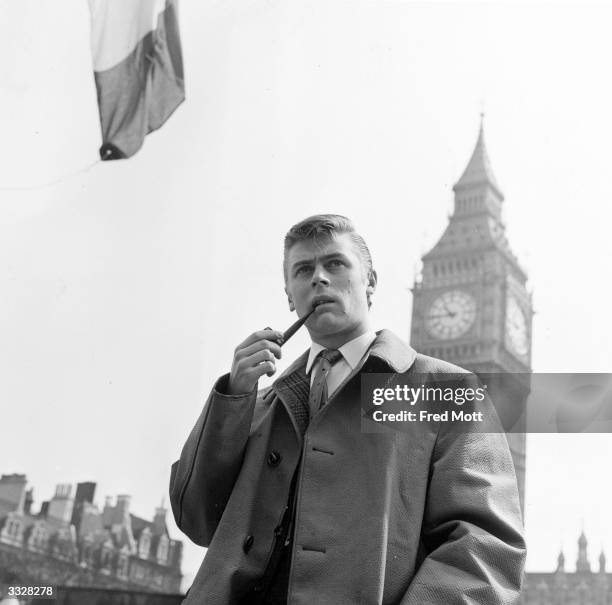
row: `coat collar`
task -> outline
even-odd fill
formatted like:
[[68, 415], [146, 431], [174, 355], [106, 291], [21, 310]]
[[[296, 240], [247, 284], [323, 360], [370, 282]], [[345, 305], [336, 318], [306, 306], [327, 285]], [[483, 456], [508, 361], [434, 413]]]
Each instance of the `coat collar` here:
[[413, 364], [416, 358], [417, 353], [413, 348], [398, 337], [390, 330], [384, 329], [376, 333], [377, 337], [373, 344], [369, 354], [382, 360], [396, 373], [402, 373], [407, 371]]
[[[287, 409], [295, 430], [296, 436], [300, 442], [308, 424], [308, 399], [310, 387], [310, 380], [305, 370], [309, 352], [308, 349], [292, 363], [273, 384], [271, 388], [276, 394]], [[416, 351], [397, 337], [391, 330], [383, 330], [379, 332], [364, 360], [352, 371], [343, 384], [352, 379], [372, 358], [382, 361], [383, 365], [379, 371], [383, 372], [390, 369], [396, 373], [403, 373], [411, 367], [416, 357]], [[343, 389], [342, 384], [339, 390]]]
[[[384, 329], [379, 331], [369, 351], [368, 356], [372, 356], [384, 361], [395, 373], [404, 373], [413, 365], [417, 352], [409, 345], [396, 336], [391, 330]], [[285, 378], [299, 370], [305, 374], [305, 369], [309, 354], [309, 350], [306, 350], [288, 367], [274, 383], [274, 386], [282, 388]]]

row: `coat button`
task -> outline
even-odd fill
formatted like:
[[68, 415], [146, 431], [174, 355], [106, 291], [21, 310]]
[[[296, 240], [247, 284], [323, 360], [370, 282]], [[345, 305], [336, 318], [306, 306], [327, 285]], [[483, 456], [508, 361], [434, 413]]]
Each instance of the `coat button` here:
[[272, 450], [268, 456], [267, 459], [267, 464], [272, 467], [275, 467], [280, 463], [281, 459], [281, 455], [278, 451], [274, 450]]
[[254, 542], [254, 535], [250, 535], [245, 538], [245, 539], [243, 543], [243, 551], [246, 553], [244, 554], [248, 553], [252, 546]]

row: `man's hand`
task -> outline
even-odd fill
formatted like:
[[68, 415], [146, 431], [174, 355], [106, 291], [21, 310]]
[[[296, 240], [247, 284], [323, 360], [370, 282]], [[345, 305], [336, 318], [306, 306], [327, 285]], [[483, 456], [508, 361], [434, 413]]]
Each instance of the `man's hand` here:
[[276, 372], [275, 359], [281, 359], [281, 351], [282, 333], [271, 329], [264, 329], [253, 333], [235, 349], [234, 356], [228, 386], [228, 395], [237, 395], [250, 393], [256, 385], [260, 377], [265, 374], [271, 376]]

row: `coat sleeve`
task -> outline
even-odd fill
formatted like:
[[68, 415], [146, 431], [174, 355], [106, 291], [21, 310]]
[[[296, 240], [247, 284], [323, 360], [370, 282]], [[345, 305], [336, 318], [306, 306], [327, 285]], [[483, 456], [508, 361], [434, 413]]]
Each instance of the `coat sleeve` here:
[[[422, 533], [422, 540], [425, 556], [400, 605], [515, 605], [519, 603], [525, 556], [526, 552], [516, 478], [512, 460], [505, 435], [500, 428], [498, 433], [453, 432], [443, 429], [439, 431], [434, 449]], [[481, 411], [490, 417], [496, 413], [487, 397], [481, 405]]]
[[178, 526], [195, 544], [208, 547], [220, 520], [240, 470], [252, 420], [257, 397], [256, 390], [244, 395], [233, 396], [224, 394], [227, 378], [227, 374], [217, 381], [201, 413], [182, 450], [180, 459], [171, 466], [170, 497], [173, 514]]

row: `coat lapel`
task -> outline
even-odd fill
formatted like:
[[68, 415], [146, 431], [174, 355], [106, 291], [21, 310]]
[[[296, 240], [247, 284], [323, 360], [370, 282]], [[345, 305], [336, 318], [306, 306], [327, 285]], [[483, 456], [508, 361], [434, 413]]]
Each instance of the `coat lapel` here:
[[[308, 350], [295, 360], [272, 385], [272, 389], [285, 407], [292, 421], [298, 439], [301, 443], [309, 422], [308, 400], [310, 389], [310, 381], [305, 369], [308, 356]], [[325, 407], [327, 408], [353, 378], [361, 372], [366, 363], [373, 366], [372, 370], [383, 372], [391, 370], [396, 373], [406, 372], [412, 365], [416, 357], [416, 351], [397, 337], [390, 330], [381, 330], [366, 355], [335, 392]]]
[[305, 372], [308, 350], [297, 359], [290, 366], [272, 385], [272, 389], [285, 407], [292, 421], [298, 439], [301, 443], [304, 434], [308, 425], [308, 400], [310, 387], [308, 375]]
[[412, 365], [416, 357], [416, 351], [398, 338], [390, 330], [382, 330], [377, 333], [377, 337], [372, 344], [370, 348], [359, 363], [336, 390], [325, 407], [329, 406], [338, 395], [340, 395], [349, 382], [362, 371], [385, 373], [391, 372], [400, 373], [406, 372]]

